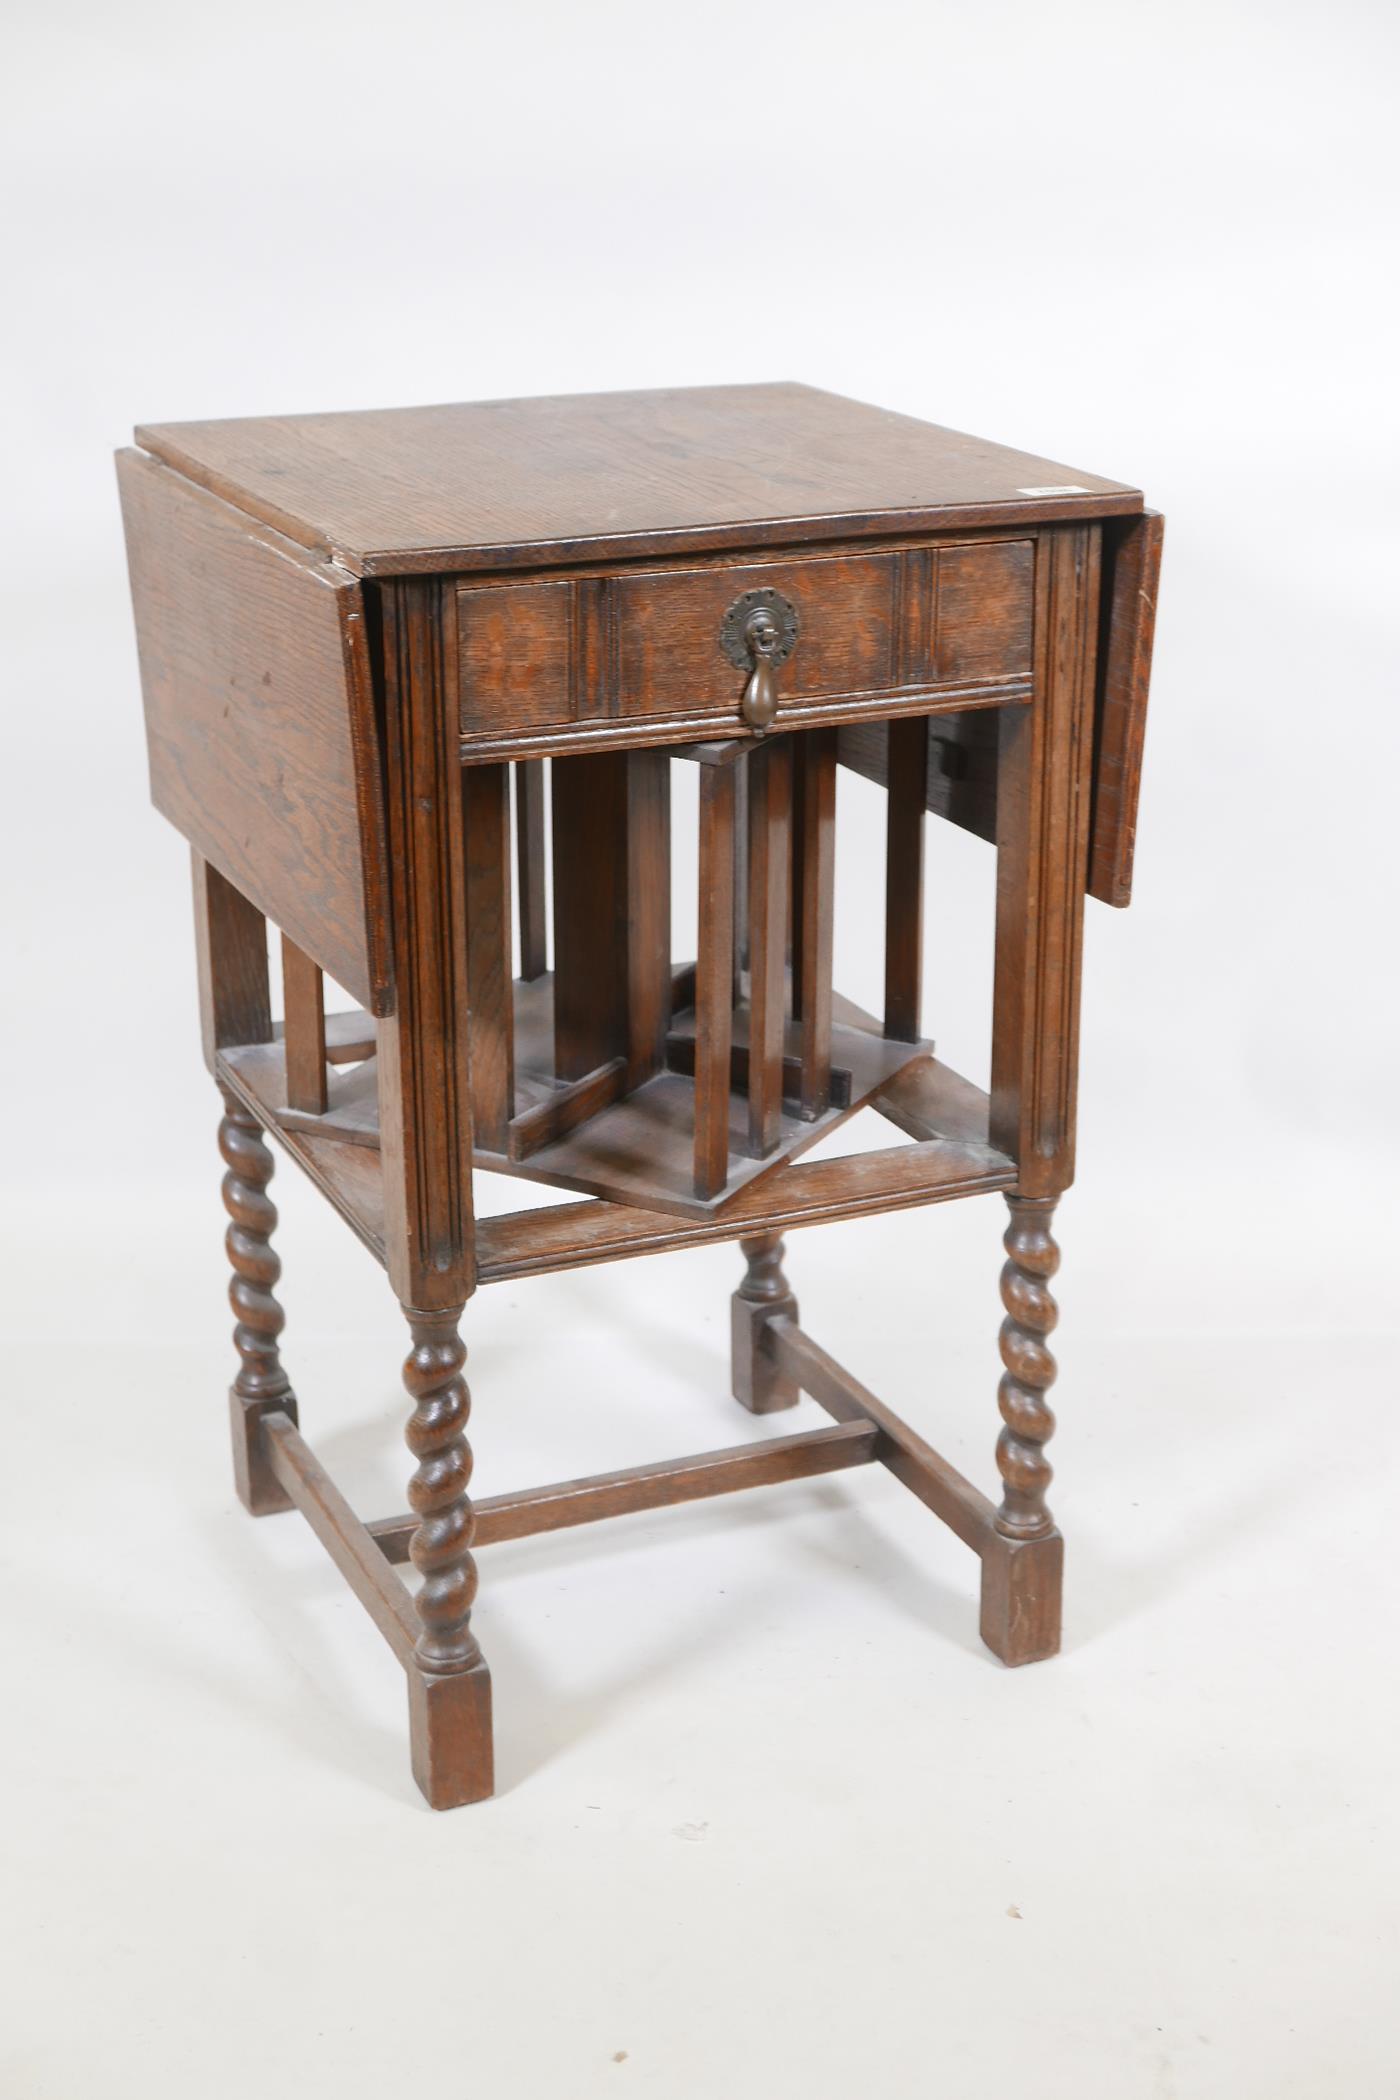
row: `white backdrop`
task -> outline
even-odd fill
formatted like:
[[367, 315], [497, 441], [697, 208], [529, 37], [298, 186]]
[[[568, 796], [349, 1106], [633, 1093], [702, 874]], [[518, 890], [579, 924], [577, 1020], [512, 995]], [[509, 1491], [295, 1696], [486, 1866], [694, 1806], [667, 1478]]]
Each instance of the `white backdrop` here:
[[[1062, 1464], [1072, 1651], [1050, 1671], [999, 1679], [956, 1648], [964, 1742], [918, 1756], [920, 1722], [898, 1705], [877, 1737], [806, 1794], [804, 1747], [748, 1755], [743, 1712], [708, 1745], [687, 1732], [740, 1694], [725, 1664], [728, 1624], [697, 1637], [659, 1777], [643, 1692], [657, 1675], [613, 1660], [535, 1707], [599, 1701], [614, 1663], [641, 1707], [602, 1700], [607, 1719], [537, 1771], [524, 1748], [501, 1801], [476, 1820], [413, 1821], [399, 1746], [356, 1768], [351, 1715], [297, 1740], [297, 1701], [324, 1672], [313, 1632], [288, 1684], [227, 1700], [201, 1753], [207, 1772], [250, 1754], [221, 1747], [252, 1707], [266, 1788], [296, 1784], [328, 1849], [380, 1842], [421, 1939], [436, 1886], [469, 1904], [473, 1865], [499, 1902], [533, 1873], [534, 1907], [571, 1914], [539, 1849], [539, 1817], [585, 1910], [591, 1878], [650, 1871], [626, 1848], [649, 1787], [728, 1761], [727, 1809], [747, 1833], [693, 1903], [735, 1957], [746, 1902], [798, 1885], [815, 1832], [848, 1850], [820, 1900], [863, 1917], [872, 1859], [891, 1864], [919, 1829], [932, 1872], [959, 1785], [987, 1843], [969, 1844], [944, 1923], [957, 1977], [987, 1858], [1001, 1859], [1038, 1759], [1013, 1755], [1007, 1684], [1067, 1734], [1055, 1799], [1036, 1811], [1068, 1907], [1011, 1989], [992, 1943], [939, 2012], [966, 2096], [1013, 2072], [1024, 2049], [1043, 2092], [1392, 2093], [1393, 1933], [1363, 1744], [1394, 1726], [1393, 1692], [1368, 1673], [1396, 1632], [1396, 1588], [1382, 1561], [1394, 1469], [1397, 716], [1394, 12], [1361, 0], [1331, 6], [73, 4], [14, 10], [5, 32], [6, 496], [0, 506], [6, 690], [4, 1342], [12, 1355], [16, 1682], [48, 1693], [23, 1783], [38, 1790], [16, 1854], [69, 1930], [87, 1871], [62, 1848], [73, 1799], [101, 1842], [141, 1831], [142, 1859], [171, 1852], [170, 1769], [194, 1728], [190, 1672], [150, 1660], [166, 1613], [197, 1650], [243, 1639], [255, 1571], [275, 1552], [323, 1612], [336, 1661], [327, 1712], [362, 1667], [309, 1543], [235, 1526], [218, 1444], [226, 1372], [214, 1101], [198, 1049], [183, 843], [146, 807], [143, 737], [111, 453], [137, 421], [793, 376], [1140, 484], [1169, 520], [1134, 903], [1088, 908], [1079, 1184], [1063, 1206]], [[927, 1906], [872, 1910], [861, 1944], [842, 1951], [853, 2003], [703, 2010], [643, 1959], [660, 1909], [682, 1900], [661, 1870], [645, 1913], [602, 1899], [615, 1971], [651, 1979], [631, 2014], [652, 2054], [563, 1983], [536, 2027], [505, 1979], [477, 2007], [398, 2008], [405, 2072], [438, 2072], [474, 2021], [495, 2090], [841, 2090], [872, 2063], [873, 2091], [925, 2090], [896, 2011], [856, 2031], [879, 1968], [916, 1961]], [[498, 1486], [688, 1446], [629, 1393], [627, 1323], [646, 1310], [646, 1360], [630, 1385], [671, 1381], [667, 1329], [687, 1340], [699, 1430], [743, 1434], [723, 1407], [724, 1251], [538, 1286], [470, 1309], [480, 1426], [492, 1391], [520, 1405], [480, 1434], [482, 1475]], [[824, 1337], [986, 1477], [994, 1425], [997, 1230], [986, 1205], [797, 1238], [790, 1260]], [[341, 1228], [281, 1176], [297, 1361], [350, 1462], [393, 1507], [398, 1315]], [[1172, 1726], [1187, 1728], [1132, 1825], [1161, 1830], [1114, 1901], [1153, 1904], [1161, 1939], [1124, 1975], [1073, 1858], [1112, 1859], [1122, 1832], [1096, 1821], [1095, 1789], [1140, 1752], [1149, 1651], [1173, 1658]], [[975, 840], [930, 837], [928, 1027], [977, 1071], [986, 1053], [989, 854]], [[642, 1547], [611, 1577], [600, 1536], [519, 1566], [516, 1602], [547, 1680], [559, 1660], [532, 1581], [585, 1642], [626, 1640]], [[284, 2069], [370, 2080], [368, 1949], [316, 2006], [286, 2010], [278, 2039]], [[647, 1522], [647, 1585], [678, 1601], [696, 1559], [721, 1583], [736, 1532], [765, 1596], [787, 1519], [683, 1518], [668, 1545]], [[208, 1979], [217, 1939], [168, 1947], [151, 1918], [111, 1973], [108, 2039], [148, 2034], [144, 2093], [175, 2079], [142, 1997], [142, 1948]], [[17, 2095], [138, 2090], [119, 2055], [95, 2078], [77, 2036], [22, 2032]], [[938, 1632], [857, 1585], [862, 1643], [888, 1687], [938, 1663]], [[847, 988], [868, 1001], [880, 956], [849, 939], [862, 899], [880, 888], [874, 796], [848, 783]], [[121, 1789], [85, 1796], [91, 1705], [79, 1694], [93, 1591], [122, 1590], [99, 1644]], [[1294, 2039], [1268, 2041], [1268, 1984], [1208, 1998], [1264, 1919], [1306, 1901], [1268, 1962], [1291, 1981]], [[187, 1520], [141, 1581], [120, 1502], [161, 1515], [204, 1481], [210, 1531]], [[1075, 1611], [1100, 1630], [1101, 1732], [1076, 1749]], [[1261, 1831], [1253, 1771], [1318, 1837], [1301, 1880]], [[750, 1690], [793, 1655], [790, 1697], [810, 1691], [804, 1603], [758, 1644]], [[893, 1851], [867, 1823], [892, 1738], [909, 1741]], [[201, 1888], [226, 1841], [207, 1792], [180, 1795]], [[232, 1998], [216, 2000], [226, 2086], [246, 2092], [256, 2057]], [[1147, 1984], [1206, 1934], [1210, 1976], [1183, 1974], [1168, 2018]], [[208, 1540], [228, 1536], [237, 1574], [189, 1603]], [[610, 1849], [590, 1815], [607, 1773], [629, 1773]], [[1175, 1880], [1201, 1815], [1214, 1833], [1206, 1883]], [[1315, 1977], [1320, 1912], [1338, 1960], [1310, 2014], [1294, 1995]], [[892, 1500], [868, 1504], [911, 1562], [926, 1550]], [[56, 1944], [33, 1958], [36, 2014], [61, 1990]], [[1010, 1765], [981, 1796], [993, 1700]], [[266, 1923], [253, 1880], [230, 1897], [255, 1943]], [[1231, 1541], [1251, 1535], [1254, 1580], [1231, 1589]], [[772, 1960], [803, 1941], [792, 1913], [773, 1914]], [[746, 1818], [787, 1829], [792, 1850], [764, 1853]], [[179, 1910], [201, 1900], [173, 1863], [161, 1885]], [[550, 1381], [586, 1384], [560, 1425]], [[254, 1954], [248, 1979], [272, 1990], [283, 1964]], [[1231, 1878], [1230, 1832], [1262, 1848]]]

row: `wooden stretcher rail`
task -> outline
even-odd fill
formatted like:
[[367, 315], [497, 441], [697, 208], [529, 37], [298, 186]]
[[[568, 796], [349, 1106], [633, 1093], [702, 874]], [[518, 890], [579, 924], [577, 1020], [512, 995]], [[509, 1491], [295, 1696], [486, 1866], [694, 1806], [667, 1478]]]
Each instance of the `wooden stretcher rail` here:
[[412, 1662], [419, 1621], [412, 1597], [401, 1578], [394, 1574], [370, 1534], [320, 1464], [288, 1416], [275, 1410], [263, 1417], [262, 1430], [269, 1466], [282, 1487], [304, 1516], [402, 1664]]
[[[573, 1480], [476, 1502], [474, 1547], [563, 1529], [605, 1518], [694, 1501], [754, 1487], [807, 1478], [870, 1463], [876, 1456], [877, 1432], [873, 1424], [851, 1418], [839, 1426]], [[365, 1530], [387, 1562], [405, 1561], [417, 1519], [405, 1515], [373, 1522]]]
[[880, 1431], [875, 1456], [967, 1545], [979, 1553], [996, 1536], [992, 1503], [913, 1430], [866, 1389], [789, 1318], [780, 1315], [767, 1325], [763, 1345], [778, 1367], [839, 1421], [861, 1420], [873, 1424]]
[[990, 1146], [941, 1140], [824, 1161], [799, 1162], [775, 1170], [740, 1193], [711, 1216], [684, 1220], [611, 1203], [589, 1202], [554, 1206], [477, 1221], [477, 1281], [483, 1283], [859, 1216], [875, 1214], [1014, 1186], [1018, 1170], [1010, 1159]]

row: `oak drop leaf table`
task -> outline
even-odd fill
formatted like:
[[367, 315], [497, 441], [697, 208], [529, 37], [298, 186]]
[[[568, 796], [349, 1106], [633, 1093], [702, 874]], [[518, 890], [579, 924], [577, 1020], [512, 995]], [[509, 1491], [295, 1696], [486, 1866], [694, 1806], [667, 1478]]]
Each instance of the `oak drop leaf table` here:
[[[471, 1626], [476, 1545], [745, 1487], [881, 1462], [980, 1556], [982, 1637], [1010, 1665], [1050, 1656], [1059, 1644], [1062, 1543], [1046, 1504], [1056, 1199], [1072, 1179], [1083, 896], [1127, 903], [1162, 527], [1133, 488], [802, 386], [777, 384], [150, 426], [118, 457], [155, 803], [192, 844], [203, 1049], [218, 1086], [238, 1369], [231, 1396], [237, 1489], [252, 1514], [300, 1508], [406, 1669], [415, 1777], [434, 1807], [473, 1802], [493, 1791], [490, 1678]], [[479, 1284], [737, 1238], [747, 1267], [732, 1303], [733, 1395], [758, 1414], [814, 1397], [831, 1427], [472, 1503], [461, 1314]], [[990, 1191], [1007, 1198], [998, 1503], [987, 1498], [807, 1335], [782, 1265], [784, 1230]], [[411, 1514], [362, 1523], [304, 1442], [281, 1353], [271, 1135], [385, 1266], [407, 1321]], [[921, 1032], [922, 856], [926, 811], [995, 844], [994, 1042], [986, 1092], [944, 1067]], [[880, 782], [887, 799], [884, 1013], [864, 1013], [832, 985], [838, 766]], [[679, 762], [696, 768], [699, 912], [694, 960], [671, 954], [671, 786]], [[476, 1169], [543, 1181], [580, 1199], [477, 1220]], [[800, 1156], [866, 1105], [893, 1122], [908, 1144], [836, 1159]], [[271, 1015], [268, 922], [279, 931], [285, 1020]], [[327, 1013], [326, 976], [358, 1003]]]

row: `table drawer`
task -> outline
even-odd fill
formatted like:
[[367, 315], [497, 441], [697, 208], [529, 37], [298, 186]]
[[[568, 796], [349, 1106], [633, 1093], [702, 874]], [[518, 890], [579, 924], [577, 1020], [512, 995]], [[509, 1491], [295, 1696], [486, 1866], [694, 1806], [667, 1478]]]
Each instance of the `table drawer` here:
[[1035, 542], [1029, 537], [958, 540], [891, 549], [488, 583], [464, 582], [456, 593], [462, 735], [483, 742], [600, 726], [655, 721], [673, 735], [731, 734], [744, 728], [740, 707], [748, 674], [725, 653], [720, 634], [728, 609], [748, 591], [776, 592], [796, 615], [796, 640], [777, 672], [779, 720], [848, 705], [856, 714], [897, 696], [952, 687], [1025, 683], [1031, 671]]

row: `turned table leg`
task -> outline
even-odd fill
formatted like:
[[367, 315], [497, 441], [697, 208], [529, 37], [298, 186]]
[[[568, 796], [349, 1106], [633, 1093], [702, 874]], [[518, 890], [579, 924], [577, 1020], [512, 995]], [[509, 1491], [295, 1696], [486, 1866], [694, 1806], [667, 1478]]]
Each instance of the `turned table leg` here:
[[408, 1670], [413, 1769], [420, 1788], [433, 1808], [447, 1808], [483, 1799], [494, 1791], [490, 1676], [469, 1622], [478, 1576], [470, 1549], [476, 1522], [468, 1491], [473, 1458], [465, 1433], [471, 1401], [463, 1372], [466, 1353], [458, 1332], [461, 1308], [428, 1312], [405, 1308], [413, 1343], [402, 1376], [415, 1405], [404, 1435], [417, 1464], [409, 1485], [409, 1503], [418, 1520], [409, 1555], [423, 1578], [415, 1599], [420, 1625], [415, 1657]]
[[225, 1243], [232, 1274], [228, 1295], [235, 1318], [234, 1341], [241, 1363], [229, 1395], [236, 1489], [251, 1514], [260, 1515], [290, 1509], [291, 1501], [270, 1470], [261, 1449], [259, 1432], [262, 1415], [274, 1409], [298, 1421], [297, 1404], [280, 1358], [279, 1339], [286, 1318], [274, 1291], [282, 1268], [271, 1242], [279, 1214], [267, 1191], [274, 1169], [273, 1155], [257, 1121], [231, 1092], [224, 1091], [225, 1112], [219, 1127], [220, 1150], [226, 1166], [221, 1192], [229, 1220]]
[[981, 1630], [984, 1641], [1008, 1664], [1025, 1663], [1055, 1654], [1060, 1644], [1063, 1542], [1044, 1500], [1053, 1472], [1044, 1450], [1056, 1424], [1046, 1398], [1057, 1372], [1047, 1338], [1055, 1327], [1059, 1312], [1049, 1287], [1061, 1258], [1051, 1230], [1056, 1198], [1007, 1196], [1011, 1217], [1004, 1239], [1008, 1259], [1002, 1271], [1001, 1292], [1006, 1314], [999, 1337], [1004, 1370], [998, 1397], [1004, 1424], [996, 1450], [1004, 1491], [995, 1520], [996, 1535], [983, 1556]]
[[740, 1239], [747, 1266], [744, 1280], [731, 1298], [732, 1384], [734, 1398], [756, 1415], [795, 1406], [800, 1396], [798, 1386], [791, 1377], [783, 1375], [761, 1347], [767, 1323], [780, 1314], [797, 1323], [798, 1306], [781, 1264], [785, 1243], [776, 1232]]

